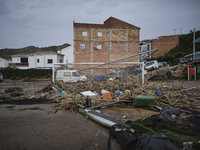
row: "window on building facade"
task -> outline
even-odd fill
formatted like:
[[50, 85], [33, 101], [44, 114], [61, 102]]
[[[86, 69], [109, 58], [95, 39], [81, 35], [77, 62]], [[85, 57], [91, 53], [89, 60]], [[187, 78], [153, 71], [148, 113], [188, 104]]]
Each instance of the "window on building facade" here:
[[48, 64], [52, 64], [53, 63], [53, 59], [48, 59], [47, 62]]
[[60, 63], [62, 63], [62, 59], [60, 59]]
[[102, 37], [102, 32], [99, 31], [97, 34], [98, 37]]
[[83, 49], [85, 48], [85, 44], [80, 44], [80, 48]]
[[87, 36], [87, 31], [83, 31], [82, 34], [82, 36]]
[[149, 45], [147, 45], [147, 51], [151, 50], [149, 49]]
[[28, 58], [21, 58], [21, 63], [28, 63]]
[[96, 49], [97, 48], [98, 49], [102, 49], [102, 45], [97, 45]]
[[37, 59], [37, 63], [41, 62], [39, 61], [41, 60]]

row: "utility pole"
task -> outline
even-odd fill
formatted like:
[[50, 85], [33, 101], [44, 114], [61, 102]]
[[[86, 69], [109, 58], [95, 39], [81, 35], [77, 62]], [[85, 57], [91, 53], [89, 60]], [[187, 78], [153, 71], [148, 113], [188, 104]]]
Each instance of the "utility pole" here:
[[193, 30], [193, 63], [195, 60], [195, 27]]

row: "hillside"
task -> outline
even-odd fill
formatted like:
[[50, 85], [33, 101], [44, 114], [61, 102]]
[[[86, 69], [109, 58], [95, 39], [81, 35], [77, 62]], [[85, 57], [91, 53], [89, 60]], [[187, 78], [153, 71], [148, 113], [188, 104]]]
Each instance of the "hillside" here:
[[[159, 61], [165, 61], [170, 62], [174, 61], [174, 59], [183, 57], [184, 56], [188, 54], [193, 53], [193, 32], [188, 33], [190, 34], [180, 35], [179, 38], [179, 45], [174, 48], [167, 54], [163, 56], [156, 58], [151, 58], [153, 59], [157, 59]], [[196, 52], [199, 51], [200, 51], [200, 44], [198, 43], [196, 43]], [[197, 38], [200, 37], [200, 31], [196, 31], [195, 33], [195, 37]]]
[[0, 57], [7, 59], [8, 59], [12, 56], [11, 55], [22, 53], [31, 53], [39, 51], [52, 51], [56, 52], [56, 51], [67, 47], [71, 45], [67, 43], [64, 43], [66, 44], [56, 46], [44, 47], [38, 48], [40, 47], [30, 46], [26, 47], [17, 49], [7, 49], [9, 48], [4, 49], [0, 49]]

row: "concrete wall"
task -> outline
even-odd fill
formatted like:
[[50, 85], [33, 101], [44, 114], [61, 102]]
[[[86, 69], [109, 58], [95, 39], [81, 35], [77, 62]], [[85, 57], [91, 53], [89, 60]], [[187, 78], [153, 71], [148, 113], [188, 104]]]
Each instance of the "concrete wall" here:
[[60, 53], [64, 55], [63, 63], [66, 63], [64, 64], [69, 63], [74, 63], [73, 49], [73, 46], [68, 46], [70, 47], [67, 47], [61, 50]]
[[21, 60], [19, 56], [15, 57], [16, 56], [12, 57], [12, 63], [21, 63]]
[[0, 68], [4, 68], [8, 67], [9, 64], [7, 60], [3, 59], [1, 60], [0, 58]]
[[159, 50], [153, 54], [152, 57], [156, 57], [163, 56], [163, 55], [168, 53], [168, 52], [179, 44], [179, 36], [177, 35], [174, 35], [170, 36], [162, 36], [156, 39], [153, 39], [152, 42], [152, 46], [151, 44], [152, 50], [157, 49]]
[[[29, 56], [28, 61], [29, 59], [29, 68], [40, 68], [42, 69], [47, 68], [51, 68], [53, 67], [53, 63], [60, 63], [60, 60], [61, 58], [63, 63], [63, 56], [59, 55], [43, 54], [45, 55], [37, 55]], [[48, 63], [48, 59], [52, 59], [53, 61], [52, 63]]]

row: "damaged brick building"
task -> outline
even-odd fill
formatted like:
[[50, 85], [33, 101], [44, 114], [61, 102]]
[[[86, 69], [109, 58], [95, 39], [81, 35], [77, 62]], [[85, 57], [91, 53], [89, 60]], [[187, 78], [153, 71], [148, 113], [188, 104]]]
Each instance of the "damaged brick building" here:
[[151, 47], [152, 51], [154, 49], [158, 49], [158, 51], [153, 54], [152, 53], [152, 57], [157, 58], [155, 57], [163, 56], [163, 55], [168, 53], [168, 52], [179, 44], [179, 35], [173, 35], [169, 36], [161, 36], [155, 39], [152, 39]]
[[[75, 63], [101, 63], [108, 62], [122, 58], [128, 57], [138, 53], [139, 52], [139, 48], [140, 28], [138, 27], [120, 20], [113, 17], [111, 17], [106, 20], [105, 20], [103, 24], [99, 24], [77, 23], [73, 22], [74, 30], [74, 57]], [[125, 61], [138, 61], [138, 57], [135, 57], [130, 59], [126, 59]]]
[[[149, 58], [154, 58], [165, 55], [165, 54], [169, 53], [169, 51], [177, 46], [178, 46], [179, 42], [179, 35], [171, 35], [167, 36], [161, 36], [157, 38], [149, 40], [146, 40], [140, 41], [140, 50], [139, 52], [143, 54], [140, 54], [140, 61], [144, 61]], [[157, 49], [157, 51], [151, 54], [152, 51]]]

